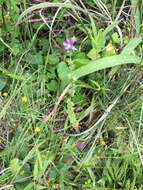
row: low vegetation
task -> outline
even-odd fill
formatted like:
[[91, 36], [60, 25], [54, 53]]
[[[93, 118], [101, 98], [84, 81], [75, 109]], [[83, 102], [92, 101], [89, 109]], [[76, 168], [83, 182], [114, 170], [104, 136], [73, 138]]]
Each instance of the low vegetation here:
[[143, 76], [143, 4], [142, 0], [94, 0], [90, 1], [74, 0], [61, 1], [53, 0], [48, 1], [40, 0], [0, 0], [0, 190], [40, 190], [44, 189], [53, 190], [143, 190]]

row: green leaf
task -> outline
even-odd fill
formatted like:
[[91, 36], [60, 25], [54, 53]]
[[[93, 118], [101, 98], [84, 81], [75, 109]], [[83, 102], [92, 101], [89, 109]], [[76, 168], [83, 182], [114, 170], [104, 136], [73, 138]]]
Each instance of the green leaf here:
[[0, 92], [6, 85], [6, 83], [7, 81], [1, 73], [0, 75]]
[[114, 27], [120, 23], [120, 21], [116, 21], [118, 22], [114, 22], [107, 27], [103, 33], [103, 36], [106, 36]]
[[33, 173], [34, 179], [35, 181], [38, 177], [37, 178], [39, 171], [39, 167], [38, 158], [37, 156], [34, 164], [34, 168]]
[[61, 62], [58, 64], [57, 73], [58, 71], [58, 75], [61, 81], [63, 80], [67, 80], [68, 79], [68, 75], [70, 71], [66, 63], [65, 62]]
[[141, 61], [141, 59], [139, 57], [131, 55], [113, 55], [115, 56], [111, 56], [100, 59], [95, 61], [91, 61], [90, 63], [74, 71], [69, 74], [69, 78], [74, 79], [72, 80], [76, 80], [79, 79], [79, 78], [94, 72], [97, 71], [107, 68], [113, 67], [114, 66], [126, 64], [131, 63], [139, 64]]
[[94, 48], [90, 50], [87, 55], [90, 59], [95, 59], [100, 57], [100, 55], [98, 53], [97, 49]]
[[80, 52], [76, 54], [74, 58], [75, 59], [86, 59], [86, 55], [85, 52]]
[[95, 47], [97, 50], [97, 52], [100, 52], [102, 48], [106, 47], [105, 46], [106, 38], [106, 36], [104, 36], [103, 31], [101, 28], [98, 32], [97, 36], [95, 40]]
[[35, 161], [33, 175], [34, 175], [34, 179], [36, 180], [40, 178], [42, 176], [43, 176], [48, 166], [52, 161], [54, 157], [54, 156], [53, 152], [47, 151], [42, 155], [38, 155]]
[[82, 106], [86, 104], [87, 103], [87, 99], [85, 94], [76, 94], [78, 95], [74, 95], [72, 98], [72, 102], [77, 105], [80, 106]]
[[20, 43], [17, 39], [13, 39], [13, 40], [10, 44], [11, 48], [12, 47], [15, 54], [16, 56], [20, 51]]
[[115, 55], [116, 51], [115, 53], [115, 46], [112, 46], [114, 45], [110, 43], [106, 46], [105, 51], [105, 56], [110, 56]]
[[88, 108], [84, 109], [83, 110], [79, 115], [79, 118], [82, 119], [86, 116], [92, 111], [93, 111], [95, 103], [95, 99], [93, 96], [90, 106]]
[[17, 173], [20, 169], [21, 168], [19, 164], [20, 160], [17, 158], [12, 159], [9, 163], [9, 166], [12, 173]]
[[123, 49], [121, 54], [130, 54], [139, 44], [139, 42], [140, 44], [143, 40], [139, 38], [135, 38], [131, 40]]
[[58, 87], [58, 83], [54, 80], [51, 80], [47, 85], [48, 90], [55, 92], [56, 92]]
[[41, 54], [42, 53], [37, 53], [36, 55], [32, 55], [32, 54], [27, 55], [26, 60], [26, 62], [30, 63], [28, 64], [37, 65], [42, 65], [43, 63], [43, 58]]
[[57, 57], [53, 55], [48, 55], [48, 63], [52, 65], [54, 65], [58, 63], [59, 61]]
[[[0, 52], [4, 50], [4, 46], [0, 41]], [[0, 33], [0, 35], [1, 35], [1, 34]]]
[[41, 186], [43, 185], [36, 184], [36, 185], [35, 189], [38, 190], [43, 190], [43, 189], [47, 190], [47, 187], [45, 186]]
[[74, 68], [76, 69], [82, 66], [86, 65], [91, 61], [88, 59], [74, 59], [73, 62], [75, 67]]
[[91, 23], [93, 34], [95, 40], [97, 35], [97, 30], [95, 24], [95, 22], [91, 16], [89, 14], [89, 16]]
[[120, 43], [120, 38], [118, 36], [117, 32], [116, 32], [112, 34], [112, 36], [114, 43]]
[[28, 184], [24, 189], [25, 190], [32, 190], [34, 185], [34, 183], [32, 182]]
[[56, 75], [55, 69], [56, 70], [55, 66], [49, 65], [47, 67], [47, 78], [50, 79], [55, 79]]
[[[121, 55], [125, 55], [123, 54], [127, 55], [125, 54], [130, 54], [139, 44], [140, 43], [143, 41], [139, 38], [135, 38], [131, 40], [123, 49], [121, 53]], [[120, 65], [117, 66], [112, 68], [110, 72], [109, 71], [109, 76], [111, 76], [115, 74], [118, 70], [120, 67]]]

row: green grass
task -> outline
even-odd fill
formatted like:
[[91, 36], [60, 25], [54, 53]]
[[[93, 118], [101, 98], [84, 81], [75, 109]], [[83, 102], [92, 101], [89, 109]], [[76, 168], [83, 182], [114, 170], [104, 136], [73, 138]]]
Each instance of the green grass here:
[[[87, 190], [91, 189], [98, 190], [143, 190], [143, 145], [142, 141], [143, 135], [143, 76], [142, 60], [143, 36], [142, 23], [143, 13], [142, 9], [143, 5], [142, 0], [121, 1], [111, 0], [76, 1], [69, 3], [51, 1], [47, 3], [37, 3], [30, 5], [32, 1], [2, 0], [0, 4], [0, 189], [17, 190], [57, 190]], [[63, 44], [67, 37], [75, 41], [73, 50], [65, 51]], [[49, 113], [53, 113], [46, 122], [44, 118], [48, 118]], [[70, 82], [70, 89], [66, 88]]]

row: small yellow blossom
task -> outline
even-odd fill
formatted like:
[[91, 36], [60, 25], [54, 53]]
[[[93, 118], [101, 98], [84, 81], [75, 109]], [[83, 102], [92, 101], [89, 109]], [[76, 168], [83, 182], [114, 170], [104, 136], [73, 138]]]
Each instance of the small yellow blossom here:
[[59, 184], [55, 184], [54, 187], [54, 188], [59, 189], [60, 185]]
[[5, 92], [3, 94], [4, 97], [8, 96], [8, 94], [9, 93]]
[[101, 143], [102, 145], [106, 145], [105, 141], [102, 141]]
[[26, 103], [28, 99], [26, 98], [28, 97], [24, 96], [22, 97], [22, 101]]
[[20, 173], [20, 175], [23, 175], [24, 174], [24, 170], [23, 169]]
[[46, 158], [46, 155], [44, 154], [42, 154], [42, 158]]
[[39, 132], [40, 130], [39, 126], [38, 128], [37, 126], [35, 129], [35, 132]]
[[0, 145], [2, 143], [2, 139], [0, 139]]

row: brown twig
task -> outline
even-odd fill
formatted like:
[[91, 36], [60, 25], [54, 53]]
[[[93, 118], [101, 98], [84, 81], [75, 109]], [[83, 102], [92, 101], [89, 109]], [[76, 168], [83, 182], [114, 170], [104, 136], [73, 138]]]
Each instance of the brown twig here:
[[54, 114], [58, 107], [63, 98], [68, 91], [70, 87], [72, 84], [73, 83], [69, 83], [67, 87], [65, 88], [63, 92], [59, 98], [52, 111], [52, 112], [47, 115], [43, 120], [45, 122], [47, 122], [53, 114]]

